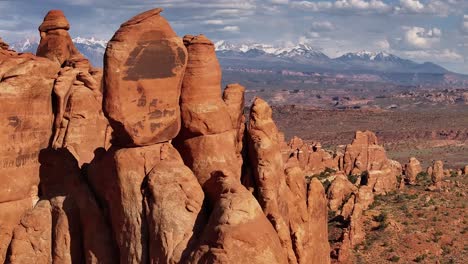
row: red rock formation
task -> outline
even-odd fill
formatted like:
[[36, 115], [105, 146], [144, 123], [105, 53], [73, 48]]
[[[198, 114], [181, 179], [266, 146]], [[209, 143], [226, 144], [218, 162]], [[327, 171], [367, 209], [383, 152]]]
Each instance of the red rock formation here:
[[0, 49], [7, 50], [9, 49], [9, 45], [5, 42], [4, 42], [2, 38], [0, 38]]
[[[42, 37], [37, 54], [48, 59], [17, 54], [0, 40], [0, 101], [5, 122], [0, 140], [5, 146], [0, 155], [4, 160], [0, 188], [0, 263], [147, 263], [330, 263], [329, 246], [327, 236], [327, 201], [324, 188], [316, 178], [307, 183], [301, 164], [303, 156], [298, 152], [283, 163], [281, 151], [283, 139], [271, 117], [271, 108], [258, 98], [252, 108], [249, 129], [250, 164], [244, 164], [244, 94], [245, 88], [238, 84], [228, 85], [221, 97], [221, 73], [212, 42], [202, 36], [178, 38], [157, 8], [136, 16], [121, 26], [109, 44], [106, 53], [104, 75], [76, 50], [68, 33], [69, 23], [61, 11], [49, 11], [39, 29]], [[311, 156], [318, 152], [322, 163], [335, 162], [315, 144]], [[240, 183], [242, 169], [245, 179], [250, 179], [249, 190]], [[101, 103], [113, 129], [111, 147], [109, 142], [111, 130], [101, 108]], [[176, 136], [177, 150], [170, 143]]]
[[410, 184], [415, 184], [417, 179], [417, 175], [422, 171], [422, 168], [420, 163], [416, 158], [412, 157], [411, 157], [409, 161], [409, 163], [405, 164], [405, 173], [406, 181]]
[[[326, 211], [326, 200], [323, 188], [317, 188], [317, 181], [309, 190], [309, 197], [305, 192], [305, 176], [298, 166], [286, 166], [286, 173], [282, 172], [284, 168], [281, 151], [282, 138], [272, 118], [272, 110], [265, 101], [256, 98], [252, 104], [248, 129], [249, 156], [259, 202], [265, 214], [272, 224], [279, 236], [284, 253], [288, 256], [288, 263], [315, 263], [310, 261], [317, 260], [324, 261], [319, 263], [329, 263], [329, 248], [326, 236], [322, 233], [318, 236], [311, 237], [311, 230], [327, 229], [322, 213]], [[310, 196], [318, 197], [316, 203], [311, 203], [312, 208], [308, 209], [307, 203]]]
[[210, 179], [217, 188], [213, 194], [216, 200], [214, 207], [207, 225], [201, 237], [200, 243], [198, 247], [191, 256], [189, 263], [252, 263], [256, 264], [265, 263], [287, 263], [287, 259], [281, 247], [281, 244], [275, 231], [263, 213], [258, 203], [250, 192], [245, 189], [238, 180], [230, 176], [223, 175], [222, 173], [216, 173], [215, 177]]
[[68, 21], [61, 10], [52, 10], [48, 12], [39, 28], [41, 39], [36, 54], [38, 56], [47, 58], [61, 65], [62, 65], [74, 56], [80, 55], [77, 49], [76, 49], [68, 32], [70, 26]]
[[153, 9], [138, 15], [123, 24], [110, 41], [106, 50], [104, 61], [105, 65], [104, 76], [104, 111], [115, 133], [113, 144], [121, 146], [143, 146], [168, 141], [176, 136], [180, 128], [180, 119], [179, 98], [182, 79], [187, 62], [187, 53], [180, 38], [175, 33], [165, 19], [160, 15], [161, 9]]
[[23, 216], [20, 224], [15, 228], [12, 240], [10, 246], [11, 253], [9, 257], [9, 263], [51, 263], [52, 257], [52, 217], [51, 206], [48, 200], [42, 200], [37, 203], [35, 207]]
[[382, 146], [378, 145], [378, 141], [376, 136], [373, 132], [369, 131], [362, 132], [357, 130], [354, 140], [351, 144], [346, 146], [344, 157], [344, 170], [346, 174], [353, 174], [357, 175], [363, 172], [368, 171], [372, 169], [376, 170], [380, 170], [385, 164], [387, 159], [385, 151]]
[[327, 168], [335, 170], [339, 170], [339, 160], [343, 157], [338, 153], [333, 155], [322, 148], [320, 143], [315, 143], [312, 145], [307, 144], [301, 139], [297, 137], [293, 137], [290, 141], [288, 145], [283, 145], [282, 149], [283, 155], [283, 159], [286, 160], [291, 156], [295, 156], [298, 160], [302, 169], [305, 171], [306, 175], [311, 175], [318, 174], [322, 172]]
[[0, 49], [0, 102], [1, 106], [0, 115], [0, 141], [3, 145], [0, 149], [1, 170], [0, 183], [0, 263], [4, 262], [6, 253], [14, 228], [19, 222], [23, 213], [32, 208], [37, 200], [38, 186], [40, 179], [40, 166], [38, 159], [40, 150], [47, 147], [52, 130], [52, 100], [51, 96], [54, 79], [60, 67], [46, 59], [36, 57], [30, 54], [18, 54], [12, 51]]
[[188, 256], [188, 251], [193, 248], [196, 241], [194, 236], [201, 224], [200, 217], [204, 217], [199, 214], [201, 210], [204, 196], [199, 184], [191, 170], [183, 165], [180, 157], [176, 160], [164, 160], [155, 167], [148, 175], [147, 188], [145, 196], [146, 209], [145, 209], [148, 226], [149, 236], [149, 247], [150, 263], [179, 263]]
[[243, 95], [244, 89], [240, 87], [230, 87], [225, 93], [226, 103], [221, 96], [221, 71], [216, 55], [213, 43], [204, 36], [184, 36], [184, 42], [188, 51], [188, 62], [182, 85], [181, 102], [182, 127], [180, 133], [176, 139], [176, 146], [183, 158], [186, 165], [192, 169], [204, 190], [210, 192], [205, 184], [215, 171], [221, 171], [225, 174], [240, 179], [242, 161], [241, 157], [243, 128], [242, 123]]
[[382, 194], [396, 190], [399, 185], [397, 178], [402, 172], [402, 165], [396, 161], [391, 160], [387, 158], [385, 150], [382, 146], [378, 145], [377, 138], [373, 132], [367, 131], [363, 132], [357, 131], [352, 144], [346, 146], [344, 157], [344, 161], [343, 168], [346, 174], [357, 175], [364, 173], [368, 173], [365, 185], [371, 185], [375, 193]]
[[327, 197], [329, 202], [329, 206], [330, 210], [334, 211], [338, 211], [341, 206], [348, 200], [350, 195], [359, 189], [349, 181], [344, 174], [340, 172], [336, 174], [335, 178], [328, 189]]

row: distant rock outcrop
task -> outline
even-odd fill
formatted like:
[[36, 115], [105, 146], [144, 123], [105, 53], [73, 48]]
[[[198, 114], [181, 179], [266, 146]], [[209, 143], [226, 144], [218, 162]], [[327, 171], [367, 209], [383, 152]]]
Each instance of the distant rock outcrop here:
[[417, 180], [417, 176], [421, 171], [422, 173], [422, 168], [420, 162], [415, 158], [413, 157], [412, 156], [407, 164], [405, 164], [405, 170], [404, 170], [406, 181], [410, 184], [415, 184]]

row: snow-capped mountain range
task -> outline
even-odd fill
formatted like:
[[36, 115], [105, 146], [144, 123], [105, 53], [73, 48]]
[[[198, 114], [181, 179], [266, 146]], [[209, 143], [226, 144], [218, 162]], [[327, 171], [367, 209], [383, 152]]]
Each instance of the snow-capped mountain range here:
[[[332, 73], [336, 74], [343, 73], [374, 74], [398, 76], [402, 74], [437, 74], [442, 75], [450, 72], [438, 65], [430, 62], [424, 63], [419, 63], [384, 52], [373, 52], [365, 51], [348, 53], [336, 58], [331, 58], [322, 52], [309, 45], [301, 43], [294, 46], [284, 47], [280, 47], [267, 44], [251, 43], [248, 44], [244, 43], [236, 44], [222, 40], [215, 42], [215, 47], [221, 66], [226, 69], [257, 69], [279, 71], [286, 70], [303, 72]], [[73, 41], [78, 49], [90, 60], [92, 64], [98, 67], [102, 67], [107, 41], [94, 38], [75, 37]], [[23, 41], [11, 44], [10, 47], [19, 52], [30, 52], [35, 53], [39, 40], [38, 38], [30, 38]]]
[[[79, 51], [90, 60], [92, 64], [98, 67], [102, 67], [103, 63], [103, 56], [105, 52], [107, 41], [97, 39], [93, 37], [89, 38], [77, 37], [72, 39], [72, 40]], [[25, 40], [11, 44], [10, 48], [18, 52], [28, 52], [35, 53], [37, 49], [39, 42], [39, 38], [27, 38]]]

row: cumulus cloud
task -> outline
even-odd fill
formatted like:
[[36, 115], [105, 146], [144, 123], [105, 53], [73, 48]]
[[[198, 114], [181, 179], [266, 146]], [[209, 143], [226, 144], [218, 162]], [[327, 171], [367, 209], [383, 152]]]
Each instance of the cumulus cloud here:
[[431, 48], [434, 44], [439, 42], [442, 32], [439, 28], [435, 28], [427, 29], [420, 27], [406, 27], [405, 30], [404, 36], [402, 39], [405, 45], [414, 48], [420, 49], [424, 49]]
[[315, 21], [317, 22], [313, 22], [311, 26], [311, 31], [323, 32], [327, 31], [331, 31], [335, 29], [335, 25], [332, 23], [328, 21]]
[[375, 46], [378, 47], [379, 50], [388, 50], [392, 47], [391, 46], [388, 40], [386, 39], [382, 39], [384, 40], [378, 40], [375, 42]]
[[446, 16], [452, 13], [457, 13], [460, 9], [463, 9], [463, 5], [465, 0], [429, 0], [425, 2], [418, 0], [400, 0], [399, 5], [395, 6], [394, 10], [396, 14], [430, 14], [440, 16]]
[[408, 10], [414, 12], [421, 12], [424, 10], [425, 6], [418, 0], [400, 0], [400, 4], [402, 9], [404, 10]]
[[240, 30], [241, 29], [237, 26], [226, 26], [222, 28], [218, 31], [231, 32], [239, 32]]

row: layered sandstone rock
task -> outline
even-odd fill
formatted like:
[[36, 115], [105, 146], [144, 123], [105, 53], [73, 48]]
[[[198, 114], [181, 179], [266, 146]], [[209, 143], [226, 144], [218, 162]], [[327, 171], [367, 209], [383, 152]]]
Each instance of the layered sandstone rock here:
[[187, 53], [182, 42], [165, 19], [160, 15], [161, 9], [153, 9], [138, 15], [123, 24], [110, 41], [107, 47], [104, 60], [104, 111], [115, 133], [113, 144], [121, 146], [145, 146], [170, 140], [176, 136], [180, 128], [180, 118], [179, 99], [181, 84], [187, 62]]
[[4, 262], [7, 249], [12, 236], [14, 227], [18, 224], [23, 214], [33, 207], [38, 198], [38, 185], [40, 181], [40, 165], [38, 161], [40, 151], [48, 146], [49, 141], [52, 131], [52, 122], [53, 116], [51, 95], [55, 76], [59, 70], [59, 66], [46, 59], [36, 57], [30, 54], [18, 54], [12, 51], [0, 49], [0, 102], [1, 106], [0, 115], [0, 141], [3, 145], [0, 149], [1, 168], [0, 185], [0, 262]]
[[[314, 190], [308, 194], [314, 197], [319, 197], [315, 203], [307, 204], [307, 196], [305, 185], [305, 176], [299, 166], [286, 166], [286, 171], [282, 172], [284, 167], [281, 151], [282, 137], [272, 119], [272, 110], [265, 101], [256, 98], [252, 104], [248, 129], [248, 138], [249, 156], [259, 202], [265, 214], [277, 232], [283, 249], [288, 258], [288, 263], [314, 263], [313, 261], [318, 259], [324, 263], [329, 263], [328, 253], [329, 249], [327, 240], [323, 233], [318, 237], [311, 237], [311, 230], [327, 229], [326, 222], [320, 212], [326, 212], [326, 200], [323, 188], [318, 188], [315, 180], [309, 191]], [[317, 218], [316, 214], [321, 214]]]
[[420, 163], [416, 158], [412, 157], [411, 157], [409, 161], [409, 163], [405, 164], [405, 173], [406, 181], [410, 184], [415, 184], [417, 179], [417, 175], [421, 172], [422, 172], [422, 168]]

